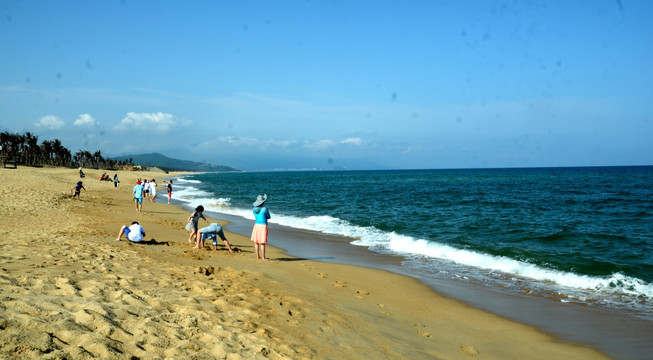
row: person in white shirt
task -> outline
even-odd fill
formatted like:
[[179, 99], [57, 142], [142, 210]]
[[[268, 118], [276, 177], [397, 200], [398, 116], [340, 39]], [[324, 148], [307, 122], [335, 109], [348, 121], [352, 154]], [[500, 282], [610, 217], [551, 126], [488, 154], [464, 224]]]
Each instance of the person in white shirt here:
[[149, 183], [149, 191], [150, 199], [153, 203], [155, 201], [156, 195], [156, 184], [155, 179], [151, 179], [151, 180]]
[[116, 240], [120, 241], [123, 234], [127, 237], [128, 240], [132, 242], [137, 243], [141, 242], [144, 238], [146, 234], [142, 226], [138, 222], [134, 221], [129, 227], [123, 225]]

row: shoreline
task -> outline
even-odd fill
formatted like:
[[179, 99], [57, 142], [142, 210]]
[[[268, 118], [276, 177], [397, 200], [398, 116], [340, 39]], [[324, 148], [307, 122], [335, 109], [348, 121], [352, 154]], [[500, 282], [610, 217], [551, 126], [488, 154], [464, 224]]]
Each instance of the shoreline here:
[[[549, 334], [554, 334], [562, 342], [586, 344], [618, 359], [631, 360], [641, 360], [648, 359], [653, 351], [653, 322], [621, 309], [608, 308], [600, 304], [586, 304], [575, 302], [567, 302], [554, 294], [548, 296], [531, 294], [519, 289], [489, 287], [485, 284], [475, 283], [465, 278], [449, 279], [417, 273], [402, 265], [406, 258], [395, 255], [386, 255], [371, 251], [364, 247], [352, 245], [353, 238], [284, 226], [272, 222], [270, 232], [271, 243], [285, 251], [289, 255], [308, 260], [357, 266], [386, 271], [410, 277], [428, 286], [438, 294], [461, 301], [475, 308], [482, 309], [514, 321], [533, 326]], [[207, 212], [213, 216], [228, 221], [227, 230], [247, 237], [251, 231], [251, 221], [237, 215], [221, 213], [216, 210]], [[191, 206], [182, 200], [177, 200], [179, 205], [192, 212]]]
[[[45, 358], [118, 357], [133, 356], [141, 358], [182, 357], [200, 354], [215, 358], [238, 356], [248, 358], [460, 358], [501, 359], [520, 358], [543, 359], [595, 359], [608, 358], [597, 350], [562, 342], [533, 328], [439, 295], [413, 278], [375, 269], [313, 261], [287, 255], [281, 250], [269, 245], [267, 254], [276, 261], [255, 261], [249, 238], [226, 230], [227, 239], [240, 251], [232, 255], [224, 251], [190, 250], [184, 225], [189, 214], [182, 206], [145, 202], [142, 213], [136, 213], [130, 196], [135, 178], [171, 178], [176, 174], [136, 172], [118, 172], [122, 183], [119, 192], [110, 183], [97, 180], [102, 171], [88, 170], [80, 201], [72, 200], [67, 192], [77, 180], [74, 169], [26, 168], [0, 171], [3, 183], [0, 214], [5, 220], [0, 228], [0, 245], [3, 249], [0, 292], [4, 300], [0, 310], [0, 354], [11, 357], [41, 356]], [[133, 244], [114, 240], [121, 225], [130, 223], [133, 218], [139, 221], [156, 245]]]
[[[385, 271], [409, 277], [416, 280], [432, 289], [437, 294], [460, 301], [475, 308], [487, 311], [513, 321], [533, 326], [549, 334], [555, 334], [560, 342], [586, 344], [618, 359], [648, 359], [653, 351], [653, 323], [647, 320], [634, 317], [633, 315], [599, 307], [590, 307], [583, 304], [558, 302], [553, 298], [512, 293], [467, 282], [463, 280], [435, 279], [425, 276], [416, 276], [402, 268], [401, 264], [405, 258], [393, 255], [385, 255], [369, 251], [365, 248], [349, 244], [351, 238], [274, 225], [270, 233], [272, 243], [283, 250], [286, 254], [307, 260], [356, 266]], [[229, 222], [226, 229], [246, 236], [251, 229], [249, 221], [233, 215], [214, 213], [220, 218]]]

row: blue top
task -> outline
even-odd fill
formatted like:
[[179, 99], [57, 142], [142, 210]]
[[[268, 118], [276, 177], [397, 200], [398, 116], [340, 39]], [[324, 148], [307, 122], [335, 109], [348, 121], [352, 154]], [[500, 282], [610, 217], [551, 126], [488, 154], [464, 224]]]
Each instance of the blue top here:
[[143, 185], [139, 184], [138, 184], [136, 185], [135, 185], [133, 190], [133, 194], [135, 198], [142, 198], [143, 196]]
[[267, 207], [254, 207], [253, 210], [254, 216], [255, 214], [256, 222], [254, 223], [259, 224], [266, 225], [268, 224], [267, 220], [271, 217]]

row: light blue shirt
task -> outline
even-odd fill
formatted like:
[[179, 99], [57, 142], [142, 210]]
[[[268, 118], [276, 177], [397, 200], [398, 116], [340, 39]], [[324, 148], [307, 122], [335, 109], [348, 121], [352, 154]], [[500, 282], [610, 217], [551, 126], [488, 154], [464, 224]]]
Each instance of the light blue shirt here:
[[271, 218], [271, 216], [267, 208], [268, 207], [254, 207], [253, 210], [256, 219], [255, 223], [258, 224], [266, 225], [268, 224], [267, 220]]
[[138, 184], [134, 186], [133, 193], [134, 197], [138, 198], [142, 198], [143, 196], [143, 185], [139, 184]]

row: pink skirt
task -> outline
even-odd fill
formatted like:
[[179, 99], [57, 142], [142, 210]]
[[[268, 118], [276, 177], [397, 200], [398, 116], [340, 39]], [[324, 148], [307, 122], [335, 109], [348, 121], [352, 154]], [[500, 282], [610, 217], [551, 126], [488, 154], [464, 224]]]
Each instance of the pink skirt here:
[[252, 231], [251, 240], [252, 241], [257, 244], [266, 244], [268, 239], [268, 227], [267, 225], [259, 224], [255, 224]]

